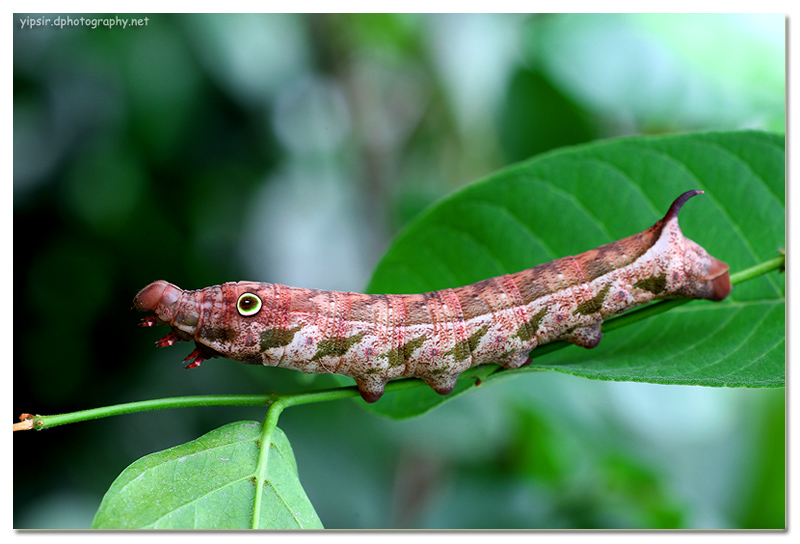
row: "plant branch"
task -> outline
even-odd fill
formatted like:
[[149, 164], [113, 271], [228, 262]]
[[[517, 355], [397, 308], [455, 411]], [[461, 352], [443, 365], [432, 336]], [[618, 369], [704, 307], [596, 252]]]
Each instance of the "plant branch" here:
[[[214, 395], [175, 397], [127, 403], [63, 414], [46, 416], [21, 414], [19, 423], [14, 424], [14, 430], [44, 429], [66, 424], [106, 417], [162, 409], [205, 406], [270, 406], [264, 426], [263, 443], [269, 444], [281, 412], [291, 406], [357, 397], [359, 392], [356, 386], [320, 390], [286, 394], [273, 393], [262, 395]], [[630, 312], [608, 321], [604, 326], [605, 331], [617, 329], [654, 316], [692, 301], [687, 299], [678, 299], [659, 302]], [[776, 270], [784, 271], [785, 265], [785, 254], [731, 275], [731, 284], [736, 285]], [[425, 383], [413, 377], [389, 382], [385, 389], [387, 393], [421, 386]], [[556, 342], [539, 347], [531, 353], [531, 357], [539, 357], [571, 345], [565, 342]], [[262, 469], [265, 470], [267, 453], [265, 451]], [[504, 370], [499, 367], [492, 377]]]
[[203, 406], [265, 406], [272, 402], [274, 395], [202, 395], [198, 396], [174, 397], [141, 401], [102, 407], [63, 414], [42, 416], [38, 415], [22, 414], [20, 423], [15, 424], [14, 430], [24, 430], [31, 429], [40, 430], [66, 424], [119, 415], [164, 409]]

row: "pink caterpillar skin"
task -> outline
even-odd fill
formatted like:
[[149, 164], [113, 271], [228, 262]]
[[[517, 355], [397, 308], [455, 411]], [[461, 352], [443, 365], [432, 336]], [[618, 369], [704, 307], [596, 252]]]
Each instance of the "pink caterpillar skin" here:
[[676, 199], [663, 219], [647, 230], [577, 255], [565, 257], [512, 274], [507, 274], [462, 287], [420, 294], [392, 295], [371, 295], [289, 287], [270, 283], [235, 282], [187, 291], [163, 280], [153, 282], [137, 294], [133, 302], [138, 309], [155, 313], [143, 325], [166, 324], [173, 330], [156, 344], [163, 347], [179, 341], [195, 341], [197, 347], [185, 360], [189, 369], [212, 357], [223, 357], [247, 363], [290, 368], [309, 373], [334, 373], [353, 377], [365, 401], [378, 401], [388, 380], [404, 377], [419, 377], [440, 394], [450, 394], [464, 369], [492, 362], [513, 370], [529, 362], [528, 353], [540, 345], [561, 339], [591, 349], [602, 339], [601, 326], [605, 319], [656, 299], [681, 298], [723, 300], [731, 290], [728, 265], [708, 254], [702, 247], [682, 235], [677, 215], [684, 202], [702, 191], [688, 191]]

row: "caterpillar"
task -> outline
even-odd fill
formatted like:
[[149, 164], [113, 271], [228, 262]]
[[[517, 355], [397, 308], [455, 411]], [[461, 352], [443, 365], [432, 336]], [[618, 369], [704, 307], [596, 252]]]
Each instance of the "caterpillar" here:
[[167, 324], [173, 329], [155, 344], [166, 347], [180, 341], [195, 341], [195, 348], [184, 361], [190, 369], [213, 357], [223, 357], [247, 363], [295, 369], [307, 373], [336, 373], [354, 378], [363, 399], [371, 403], [381, 398], [387, 381], [403, 377], [419, 377], [441, 395], [451, 393], [461, 372], [473, 366], [494, 362], [510, 370], [530, 363], [529, 353], [538, 346], [561, 339], [586, 348], [596, 347], [602, 339], [601, 325], [605, 319], [657, 299], [680, 298], [724, 300], [731, 290], [728, 266], [681, 233], [677, 216], [685, 201], [703, 192], [694, 190], [677, 197], [663, 218], [645, 231], [573, 256], [568, 256], [515, 273], [491, 278], [466, 286], [420, 294], [372, 295], [290, 287], [276, 284], [239, 281], [188, 291], [162, 280], [151, 283], [135, 296], [134, 307], [154, 314], [141, 320], [144, 326]]

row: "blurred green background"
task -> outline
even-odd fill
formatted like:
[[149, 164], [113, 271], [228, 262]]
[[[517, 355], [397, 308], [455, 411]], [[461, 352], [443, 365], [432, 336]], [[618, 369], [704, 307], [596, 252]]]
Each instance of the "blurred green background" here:
[[[19, 13], [14, 20], [14, 418], [24, 412], [50, 414], [165, 396], [305, 390], [333, 385], [327, 378], [215, 359], [190, 372], [180, 368], [190, 344], [157, 350], [152, 343], [166, 331], [139, 328], [130, 300], [143, 285], [160, 278], [190, 289], [241, 279], [360, 292], [394, 233], [429, 204], [469, 182], [509, 164], [553, 148], [622, 135], [749, 128], [785, 132], [785, 18], [778, 15], [149, 15], [146, 28], [21, 27]], [[355, 401], [288, 409], [279, 422], [295, 449], [302, 483], [327, 528], [782, 528], [785, 524], [785, 390], [739, 390], [597, 382], [551, 373], [520, 377], [451, 402], [421, 418], [396, 423], [364, 413]], [[195, 409], [119, 417], [14, 436], [14, 528], [86, 528], [114, 477], [137, 457], [190, 440], [229, 421], [264, 418], [263, 408]]]

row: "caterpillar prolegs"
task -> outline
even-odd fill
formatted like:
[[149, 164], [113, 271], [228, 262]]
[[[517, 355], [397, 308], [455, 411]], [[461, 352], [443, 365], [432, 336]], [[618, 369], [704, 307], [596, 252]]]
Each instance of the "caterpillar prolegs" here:
[[602, 339], [601, 324], [607, 318], [656, 299], [681, 298], [724, 300], [731, 290], [727, 264], [708, 254], [701, 246], [681, 234], [677, 215], [684, 202], [703, 191], [689, 191], [676, 198], [663, 219], [647, 230], [574, 256], [568, 256], [512, 274], [502, 275], [462, 287], [419, 294], [393, 295], [371, 295], [289, 287], [270, 283], [234, 282], [188, 291], [162, 280], [146, 286], [134, 299], [135, 307], [156, 314], [143, 320], [142, 325], [167, 324], [173, 330], [156, 344], [163, 347], [179, 341], [195, 341], [196, 348], [185, 360], [189, 369], [212, 357], [223, 357], [247, 363], [290, 368], [309, 373], [336, 373], [354, 378], [365, 401], [377, 402], [389, 380], [404, 377], [419, 377], [441, 395], [451, 393], [461, 372], [473, 366], [494, 362], [511, 370], [529, 362], [528, 352], [541, 345], [561, 339], [591, 349]]

